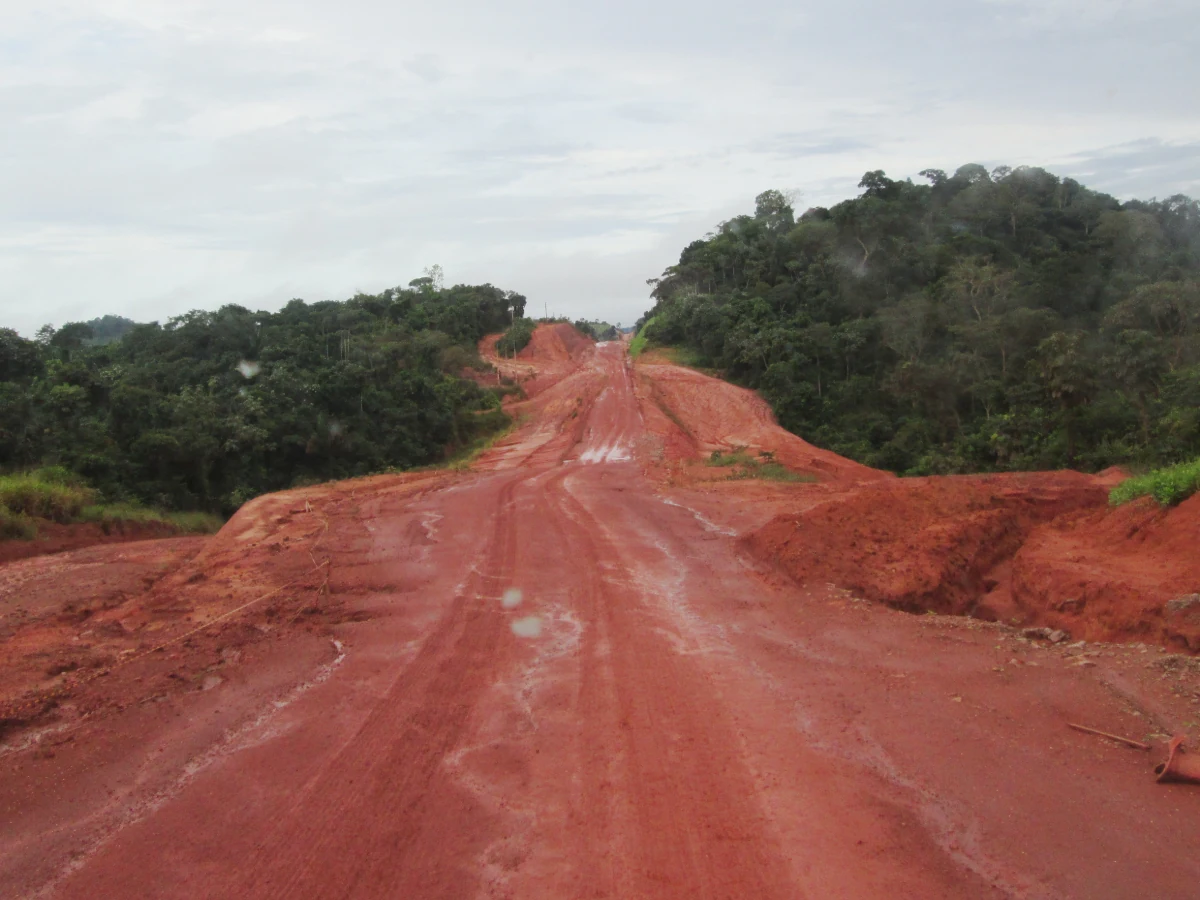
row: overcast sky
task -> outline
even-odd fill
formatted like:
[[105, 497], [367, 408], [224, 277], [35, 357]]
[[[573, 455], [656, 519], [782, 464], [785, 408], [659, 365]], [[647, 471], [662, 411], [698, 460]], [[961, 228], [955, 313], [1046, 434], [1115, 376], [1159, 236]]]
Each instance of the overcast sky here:
[[800, 191], [799, 209], [851, 197], [864, 170], [882, 168], [895, 179], [970, 162], [1041, 165], [1122, 198], [1200, 194], [1200, 17], [1195, 0], [931, 0], [906, 3], [764, 0], [751, 4], [614, 0], [586, 5], [562, 2], [363, 2], [359, 0], [5, 0], [0, 11], [0, 323], [30, 334], [39, 326], [113, 313], [145, 321], [229, 303], [273, 310], [291, 298], [336, 299], [406, 283], [433, 262], [443, 266], [447, 282], [487, 282], [528, 295], [531, 311], [633, 322], [648, 305], [645, 281], [676, 260], [682, 247], [731, 215], [752, 210], [754, 195], [768, 187]]

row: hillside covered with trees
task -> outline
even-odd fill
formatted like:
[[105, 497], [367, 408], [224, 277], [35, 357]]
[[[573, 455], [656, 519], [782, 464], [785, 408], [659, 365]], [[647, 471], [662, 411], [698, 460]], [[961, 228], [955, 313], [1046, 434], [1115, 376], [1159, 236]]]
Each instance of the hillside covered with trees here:
[[812, 208], [796, 219], [788, 198], [774, 190], [758, 195], [754, 214], [735, 217], [683, 250], [679, 262], [651, 281], [655, 304], [639, 325], [650, 342], [680, 347], [688, 360], [762, 391], [784, 426], [815, 443], [870, 465], [909, 474], [1072, 467], [1095, 470], [1114, 464], [1175, 462], [1200, 455], [1200, 203], [1183, 196], [1125, 203], [1040, 169], [965, 165], [952, 174], [926, 169], [923, 184], [891, 180], [880, 170], [863, 175], [861, 195], [830, 208]]
[[[128, 326], [114, 317], [41, 329], [33, 341], [0, 328], [0, 470], [58, 466], [82, 476], [109, 501], [135, 501], [169, 509], [230, 512], [252, 496], [306, 482], [435, 463], [508, 422], [495, 393], [462, 376], [464, 370], [483, 367], [475, 348], [485, 333], [501, 331], [524, 312], [525, 297], [487, 285], [441, 288], [435, 273], [399, 288], [338, 302], [291, 302], [274, 314], [230, 305], [213, 312], [193, 312], [159, 323]], [[109, 327], [97, 335], [93, 323]]]

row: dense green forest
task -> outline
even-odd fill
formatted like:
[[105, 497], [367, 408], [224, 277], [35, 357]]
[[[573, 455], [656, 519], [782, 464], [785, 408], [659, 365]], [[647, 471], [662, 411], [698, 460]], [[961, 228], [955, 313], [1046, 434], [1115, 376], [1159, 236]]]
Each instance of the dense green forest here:
[[784, 426], [815, 443], [874, 466], [909, 474], [997, 470], [1169, 463], [1200, 456], [1200, 204], [1186, 197], [1122, 202], [1040, 169], [966, 165], [950, 176], [936, 169], [921, 172], [928, 185], [888, 179], [881, 170], [864, 174], [861, 195], [829, 208], [811, 208], [796, 220], [788, 198], [774, 190], [758, 195], [754, 214], [737, 216], [683, 250], [679, 263], [651, 281], [655, 304], [639, 325], [650, 342], [679, 347], [694, 364], [713, 368], [765, 395]]
[[0, 468], [10, 471], [57, 465], [84, 477], [108, 502], [134, 501], [169, 509], [196, 509], [228, 513], [254, 495], [303, 483], [436, 462], [507, 423], [496, 393], [461, 375], [484, 366], [475, 349], [483, 335], [503, 329], [524, 311], [525, 297], [487, 285], [442, 288], [435, 277], [422, 277], [403, 287], [339, 302], [290, 302], [277, 313], [255, 312], [232, 304], [213, 312], [192, 312], [161, 324], [127, 324], [116, 317], [40, 329], [33, 341], [0, 328]]

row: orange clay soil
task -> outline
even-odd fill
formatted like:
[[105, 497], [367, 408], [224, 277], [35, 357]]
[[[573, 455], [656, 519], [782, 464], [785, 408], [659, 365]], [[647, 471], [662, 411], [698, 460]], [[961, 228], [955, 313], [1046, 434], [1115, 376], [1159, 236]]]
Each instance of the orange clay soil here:
[[1200, 520], [1200, 494], [1169, 510], [1147, 498], [1114, 510], [1098, 509], [1063, 517], [1037, 529], [1012, 560], [1011, 590], [1015, 600], [1040, 620], [1089, 640], [1133, 640], [1163, 643], [1182, 651], [1200, 652]]
[[[631, 366], [622, 343], [574, 343], [558, 327], [538, 329], [527, 364], [538, 388], [510, 408], [521, 424], [467, 472], [430, 472], [356, 480], [270, 495], [247, 504], [216, 537], [105, 546], [0, 567], [3, 676], [0, 680], [0, 895], [5, 897], [706, 898], [1035, 898], [1119, 897], [1194, 898], [1199, 877], [1200, 789], [1154, 783], [1170, 734], [1200, 737], [1196, 660], [1141, 645], [1033, 641], [1007, 625], [963, 617], [907, 614], [863, 598], [867, 594], [915, 608], [969, 609], [986, 590], [994, 606], [1020, 603], [1034, 560], [1054, 568], [1053, 541], [1109, 522], [1099, 481], [1071, 474], [901, 482], [818, 450], [778, 430], [756, 397], [674, 366]], [[722, 447], [767, 451], [813, 483], [735, 480], [703, 460]], [[1169, 567], [1174, 514], [1164, 514], [1141, 549]], [[1149, 754], [1067, 728], [1073, 721], [1154, 744]], [[1128, 549], [1116, 528], [1108, 546]], [[1070, 550], [1081, 568], [1089, 549]]]
[[0, 540], [0, 563], [49, 554], [56, 554], [98, 544], [119, 543], [169, 537], [178, 534], [178, 530], [166, 522], [114, 522], [107, 526], [97, 523], [62, 524], [38, 519], [37, 526], [37, 537], [32, 540]]

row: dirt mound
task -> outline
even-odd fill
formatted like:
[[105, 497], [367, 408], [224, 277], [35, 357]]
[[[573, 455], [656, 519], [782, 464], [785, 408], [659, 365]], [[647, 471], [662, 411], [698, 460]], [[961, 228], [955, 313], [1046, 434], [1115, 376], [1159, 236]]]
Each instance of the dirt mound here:
[[518, 353], [518, 358], [532, 362], [545, 361], [553, 361], [557, 362], [580, 359], [584, 352], [594, 347], [594, 343], [569, 324], [563, 323], [538, 325], [535, 330], [529, 344]]
[[870, 484], [799, 513], [781, 515], [746, 537], [745, 544], [755, 557], [774, 562], [799, 583], [831, 583], [905, 611], [990, 615], [979, 609], [981, 599], [997, 586], [994, 571], [1017, 551], [1033, 528], [1067, 512], [1095, 509], [1106, 502], [1106, 491], [1089, 476], [1070, 472], [893, 480]]
[[560, 383], [590, 357], [596, 345], [569, 324], [557, 323], [537, 326], [528, 345], [520, 351], [516, 359], [498, 357], [495, 342], [503, 335], [497, 334], [485, 336], [478, 345], [479, 355], [493, 366], [500, 376], [520, 385], [526, 397], [530, 398]]
[[[5, 666], [0, 669], [0, 730], [27, 727], [49, 715], [67, 722], [94, 709], [142, 700], [151, 687], [184, 690], [195, 686], [176, 677], [189, 665], [199, 680], [210, 674], [213, 654], [257, 640], [286, 624], [301, 629], [326, 627], [341, 616], [340, 600], [330, 598], [330, 580], [338, 576], [327, 547], [332, 543], [327, 508], [354, 507], [360, 491], [379, 499], [397, 491], [409, 493], [450, 477], [443, 473], [417, 473], [354, 480], [267, 495], [249, 502], [214, 536], [108, 545], [13, 562], [0, 568], [0, 639], [6, 646]], [[64, 717], [54, 711], [59, 707], [72, 710]]]
[[855, 482], [893, 478], [889, 473], [875, 470], [808, 443], [777, 425], [768, 404], [754, 392], [683, 367], [650, 363], [636, 366], [639, 377], [638, 392], [647, 426], [662, 442], [667, 459], [704, 458], [714, 451], [727, 452], [744, 448], [754, 454], [765, 454], [792, 470], [814, 475], [823, 481]]
[[1169, 510], [1148, 499], [1114, 509], [1101, 509], [1064, 517], [1035, 530], [1012, 561], [1012, 593], [1014, 601], [1040, 620], [1087, 640], [1136, 640], [1166, 644], [1194, 653], [1200, 649], [1200, 555], [1200, 494]]

